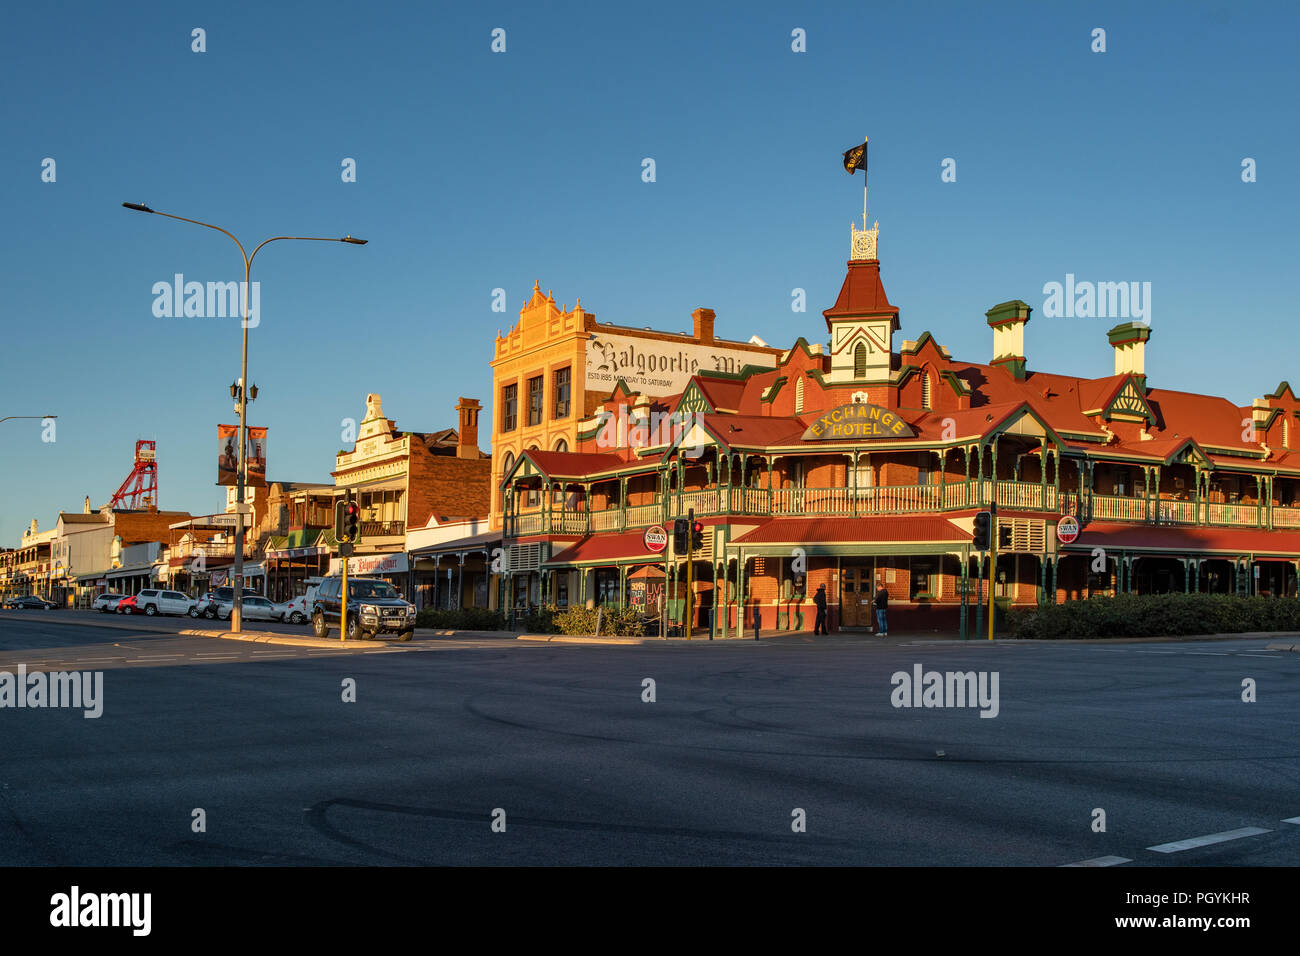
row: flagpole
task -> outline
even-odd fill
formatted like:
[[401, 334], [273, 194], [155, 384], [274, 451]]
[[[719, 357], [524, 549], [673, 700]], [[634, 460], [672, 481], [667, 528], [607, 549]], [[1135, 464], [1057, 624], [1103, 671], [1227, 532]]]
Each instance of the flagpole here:
[[[864, 166], [864, 188], [863, 211], [863, 231], [867, 230], [867, 200], [868, 178], [868, 168]], [[869, 142], [868, 137], [864, 136], [864, 159], [867, 159], [866, 144]]]

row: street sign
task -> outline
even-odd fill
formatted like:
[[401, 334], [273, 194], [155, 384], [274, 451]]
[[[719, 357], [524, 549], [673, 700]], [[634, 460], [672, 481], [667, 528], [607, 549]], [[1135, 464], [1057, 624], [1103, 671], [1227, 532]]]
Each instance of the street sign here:
[[653, 553], [662, 553], [666, 548], [668, 540], [667, 532], [660, 525], [652, 525], [646, 529], [643, 535], [643, 542], [646, 549]]
[[1080, 531], [1080, 527], [1077, 519], [1071, 515], [1064, 515], [1057, 524], [1056, 533], [1059, 541], [1064, 544], [1069, 544], [1074, 542], [1078, 538]]

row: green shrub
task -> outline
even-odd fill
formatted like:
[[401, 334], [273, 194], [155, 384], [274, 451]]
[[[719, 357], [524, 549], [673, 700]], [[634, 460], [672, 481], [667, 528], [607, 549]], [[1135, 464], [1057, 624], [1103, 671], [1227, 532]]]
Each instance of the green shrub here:
[[417, 612], [417, 627], [457, 630], [505, 630], [507, 625], [504, 616], [498, 611], [479, 608], [464, 608], [451, 610], [425, 609]]
[[644, 636], [644, 629], [641, 612], [633, 608], [627, 608], [616, 605], [605, 605], [601, 608], [574, 607], [555, 616], [554, 621], [560, 632], [569, 635], [585, 635], [592, 636], [596, 634], [598, 612], [600, 617], [599, 626], [601, 636]]
[[1120, 594], [1114, 597], [1098, 597], [1042, 607], [1016, 608], [1010, 614], [1012, 636], [1023, 639], [1047, 639], [1175, 636], [1256, 631], [1300, 631], [1300, 602], [1294, 599], [1235, 596], [1231, 595], [1170, 593], [1157, 595]]

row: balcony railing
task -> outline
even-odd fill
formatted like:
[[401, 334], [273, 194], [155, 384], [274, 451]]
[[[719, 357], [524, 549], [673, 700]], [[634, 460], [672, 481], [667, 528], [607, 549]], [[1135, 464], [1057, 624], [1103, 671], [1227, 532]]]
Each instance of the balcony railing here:
[[1273, 528], [1300, 528], [1300, 506], [1211, 503], [1182, 500], [1093, 494], [1057, 489], [1034, 482], [997, 481], [985, 479], [937, 484], [885, 485], [860, 488], [791, 488], [719, 487], [672, 492], [665, 501], [628, 506], [617, 506], [594, 512], [554, 510], [545, 520], [541, 509], [515, 514], [506, 518], [506, 535], [523, 536], [548, 533], [572, 535], [642, 528], [684, 516], [693, 509], [697, 517], [742, 515], [786, 517], [793, 516], [861, 516], [933, 513], [987, 507], [995, 495], [999, 509], [1074, 514], [1082, 519], [1161, 525], [1203, 525], [1245, 527], [1269, 527], [1269, 513]]
[[360, 526], [360, 533], [363, 540], [370, 537], [382, 537], [401, 536], [405, 534], [405, 521], [361, 521]]

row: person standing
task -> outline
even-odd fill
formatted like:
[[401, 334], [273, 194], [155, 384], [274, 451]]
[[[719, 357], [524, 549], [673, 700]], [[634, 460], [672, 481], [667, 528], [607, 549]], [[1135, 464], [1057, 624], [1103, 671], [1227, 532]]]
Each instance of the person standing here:
[[882, 579], [879, 583], [879, 587], [876, 593], [874, 603], [878, 635], [882, 637], [887, 637], [887, 611], [889, 595]]
[[816, 607], [816, 614], [814, 634], [828, 635], [827, 620], [827, 601], [825, 584], [819, 586], [813, 600]]

